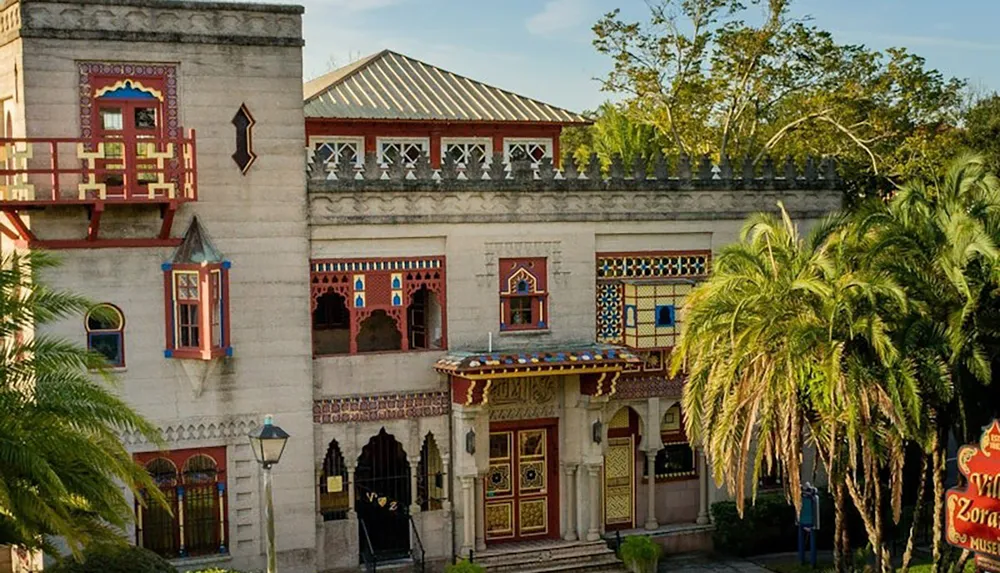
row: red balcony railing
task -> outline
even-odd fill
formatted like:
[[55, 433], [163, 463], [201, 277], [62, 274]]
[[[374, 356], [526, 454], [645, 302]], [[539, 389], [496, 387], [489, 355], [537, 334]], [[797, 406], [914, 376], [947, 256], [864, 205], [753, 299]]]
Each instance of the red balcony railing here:
[[193, 130], [183, 137], [129, 137], [0, 139], [0, 205], [90, 204], [95, 202], [162, 203], [197, 200], [197, 181], [195, 135]]

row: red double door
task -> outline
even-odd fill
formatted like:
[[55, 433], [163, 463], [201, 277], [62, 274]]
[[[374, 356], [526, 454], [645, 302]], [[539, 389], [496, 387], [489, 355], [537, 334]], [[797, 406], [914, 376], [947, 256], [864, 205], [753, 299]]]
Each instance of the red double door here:
[[486, 543], [553, 538], [559, 538], [558, 450], [557, 419], [547, 419], [503, 424], [491, 424], [490, 433], [489, 468], [485, 477], [485, 498], [484, 502]]

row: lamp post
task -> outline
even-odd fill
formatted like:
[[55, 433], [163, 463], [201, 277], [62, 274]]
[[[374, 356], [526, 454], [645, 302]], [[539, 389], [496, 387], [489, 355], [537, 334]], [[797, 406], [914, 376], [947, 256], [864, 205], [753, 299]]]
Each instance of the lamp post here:
[[248, 435], [252, 449], [257, 460], [261, 465], [263, 472], [265, 495], [265, 511], [267, 542], [267, 573], [276, 573], [276, 558], [271, 467], [279, 462], [289, 436], [280, 426], [273, 425], [272, 415], [266, 415], [263, 424]]

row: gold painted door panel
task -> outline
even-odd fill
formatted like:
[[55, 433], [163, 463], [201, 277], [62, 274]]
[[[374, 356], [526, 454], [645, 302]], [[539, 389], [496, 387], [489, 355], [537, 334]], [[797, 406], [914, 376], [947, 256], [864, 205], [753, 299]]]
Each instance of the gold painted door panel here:
[[635, 460], [633, 436], [618, 438], [609, 438], [605, 459], [605, 525], [607, 529], [625, 529], [634, 527], [634, 476]]
[[493, 432], [490, 435], [490, 463], [485, 482], [486, 497], [485, 504], [486, 540], [491, 541], [526, 539], [549, 535], [549, 474], [548, 428], [532, 428]]

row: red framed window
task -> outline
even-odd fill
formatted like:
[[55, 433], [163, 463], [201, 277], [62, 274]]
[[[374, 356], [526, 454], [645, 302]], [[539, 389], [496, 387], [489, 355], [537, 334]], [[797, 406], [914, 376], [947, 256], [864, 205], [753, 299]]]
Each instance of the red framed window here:
[[546, 330], [549, 324], [548, 313], [547, 271], [545, 258], [522, 258], [520, 259], [499, 259], [500, 285], [500, 301], [501, 331], [518, 330]]
[[106, 196], [127, 198], [130, 194], [139, 193], [141, 187], [157, 182], [157, 164], [150, 152], [163, 152], [162, 144], [157, 145], [157, 141], [163, 138], [165, 133], [164, 112], [164, 80], [160, 78], [134, 78], [126, 75], [95, 78], [100, 86], [94, 91], [92, 104], [93, 108], [92, 125], [95, 143], [100, 142], [103, 146], [103, 158], [97, 161], [97, 167], [100, 171], [99, 179], [106, 187]]
[[167, 263], [163, 264], [166, 307], [166, 357], [206, 359], [233, 355], [229, 339], [228, 283], [229, 260], [214, 264], [178, 263]]
[[145, 467], [167, 499], [170, 510], [155, 504], [136, 501], [136, 544], [168, 558], [228, 553], [228, 512], [226, 474], [226, 447], [211, 447], [135, 454], [135, 460]]

